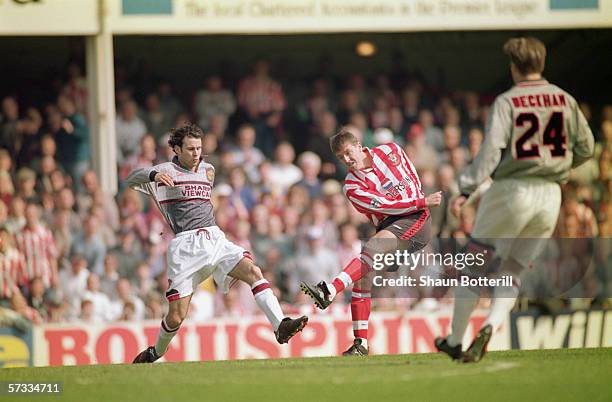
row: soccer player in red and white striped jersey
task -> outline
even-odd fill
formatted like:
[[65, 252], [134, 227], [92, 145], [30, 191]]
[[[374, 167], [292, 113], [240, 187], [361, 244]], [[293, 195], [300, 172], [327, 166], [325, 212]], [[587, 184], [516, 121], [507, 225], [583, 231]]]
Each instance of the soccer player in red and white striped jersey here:
[[370, 308], [370, 298], [371, 280], [367, 274], [371, 272], [375, 254], [393, 251], [401, 247], [411, 252], [418, 251], [429, 242], [431, 232], [428, 207], [440, 205], [441, 199], [441, 191], [426, 197], [422, 190], [420, 180], [414, 167], [400, 146], [393, 143], [381, 145], [371, 149], [364, 147], [351, 132], [345, 128], [330, 139], [330, 145], [335, 155], [349, 169], [343, 189], [350, 202], [357, 210], [365, 215], [376, 228], [376, 234], [363, 247], [360, 258], [353, 259], [331, 283], [321, 282], [315, 286], [301, 282], [301, 289], [314, 299], [316, 305], [323, 309], [327, 307], [338, 293], [353, 283], [353, 295], [351, 305], [355, 344], [343, 354], [368, 354], [367, 335]]

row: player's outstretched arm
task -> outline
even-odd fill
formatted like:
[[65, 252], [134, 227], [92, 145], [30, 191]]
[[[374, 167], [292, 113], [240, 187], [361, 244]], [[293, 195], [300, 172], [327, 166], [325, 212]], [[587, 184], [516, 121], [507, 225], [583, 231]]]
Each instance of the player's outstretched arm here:
[[154, 167], [148, 167], [144, 168], [139, 168], [132, 171], [125, 180], [126, 184], [130, 187], [134, 187], [154, 181], [154, 178], [150, 176], [152, 176], [152, 172], [157, 172]]

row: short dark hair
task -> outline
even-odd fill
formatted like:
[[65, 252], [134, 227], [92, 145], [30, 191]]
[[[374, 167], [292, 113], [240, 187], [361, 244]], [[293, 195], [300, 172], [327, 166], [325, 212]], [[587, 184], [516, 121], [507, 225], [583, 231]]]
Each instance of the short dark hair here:
[[546, 52], [546, 48], [543, 42], [536, 38], [532, 37], [518, 37], [507, 40], [503, 47], [504, 53], [509, 56], [511, 61], [516, 67], [521, 74], [526, 75], [532, 73], [542, 73], [545, 65]]
[[331, 149], [334, 154], [338, 152], [342, 146], [346, 143], [357, 144], [359, 141], [355, 135], [346, 127], [342, 127], [338, 133], [334, 135], [330, 138], [330, 145]]
[[189, 122], [180, 127], [171, 129], [168, 143], [173, 149], [175, 145], [176, 146], [182, 147], [183, 143], [183, 139], [188, 136], [189, 137], [202, 139], [204, 135], [203, 130], [195, 124]]

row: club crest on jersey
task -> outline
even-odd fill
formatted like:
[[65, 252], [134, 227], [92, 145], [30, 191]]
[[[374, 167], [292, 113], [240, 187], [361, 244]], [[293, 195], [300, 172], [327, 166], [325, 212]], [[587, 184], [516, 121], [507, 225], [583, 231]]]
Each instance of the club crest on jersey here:
[[388, 154], [388, 159], [391, 163], [393, 166], [397, 166], [400, 164], [400, 160], [397, 154], [393, 153]]
[[370, 205], [374, 208], [380, 208], [381, 205], [380, 202], [374, 199], [372, 199], [370, 203]]
[[206, 174], [208, 181], [212, 183], [214, 180], [215, 174], [214, 169], [210, 168], [207, 168], [206, 170]]

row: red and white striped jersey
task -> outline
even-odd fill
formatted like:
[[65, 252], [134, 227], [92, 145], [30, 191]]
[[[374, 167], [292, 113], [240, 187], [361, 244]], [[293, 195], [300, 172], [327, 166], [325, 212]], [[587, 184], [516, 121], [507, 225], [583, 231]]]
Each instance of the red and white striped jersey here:
[[413, 165], [401, 147], [393, 142], [375, 147], [371, 149], [364, 147], [364, 152], [371, 156], [373, 162], [372, 167], [359, 170], [350, 170], [345, 179], [343, 191], [353, 206], [362, 213], [377, 227], [387, 216], [409, 215], [426, 208], [425, 199], [420, 180]]
[[46, 288], [50, 286], [53, 273], [52, 268], [52, 260], [58, 258], [58, 253], [53, 236], [51, 231], [42, 225], [40, 225], [35, 229], [29, 229], [27, 226], [15, 236], [17, 248], [25, 255], [26, 269], [21, 279], [20, 284], [25, 284], [34, 277], [40, 276]]
[[26, 272], [25, 265], [25, 260], [22, 254], [16, 248], [7, 248], [4, 252], [0, 252], [0, 298], [10, 298], [12, 295], [12, 290], [15, 285], [22, 283], [24, 279], [23, 276]]

